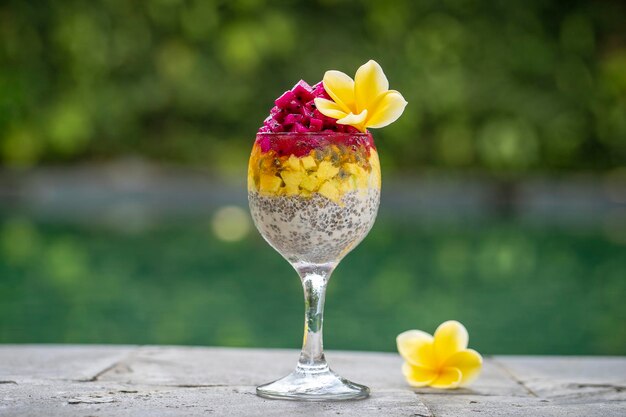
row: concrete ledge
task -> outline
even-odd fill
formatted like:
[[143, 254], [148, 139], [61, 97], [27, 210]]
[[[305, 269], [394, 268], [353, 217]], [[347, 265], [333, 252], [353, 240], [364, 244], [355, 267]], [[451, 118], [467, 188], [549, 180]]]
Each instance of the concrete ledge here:
[[2, 345], [0, 349], [0, 416], [208, 416], [288, 416], [292, 415], [333, 416], [466, 416], [626, 416], [626, 357], [535, 357], [501, 356], [487, 358], [482, 376], [471, 388], [450, 391], [427, 389], [414, 390], [407, 386], [399, 370], [401, 359], [392, 353], [330, 351], [327, 355], [331, 366], [342, 375], [372, 388], [372, 398], [361, 401], [326, 403], [309, 403], [267, 400], [255, 396], [255, 386], [286, 374], [294, 367], [298, 352], [294, 350], [278, 350], [164, 346], [22, 345]]

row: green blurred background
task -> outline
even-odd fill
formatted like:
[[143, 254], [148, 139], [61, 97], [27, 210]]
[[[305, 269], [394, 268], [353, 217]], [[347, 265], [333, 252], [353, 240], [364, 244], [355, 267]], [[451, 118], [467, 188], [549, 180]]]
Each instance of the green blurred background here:
[[600, 2], [541, 0], [308, 1], [114, 0], [29, 2], [8, 0], [0, 8], [0, 342], [133, 343], [202, 344], [233, 346], [297, 347], [301, 337], [301, 293], [295, 272], [256, 234], [247, 213], [244, 184], [247, 159], [254, 135], [278, 95], [302, 78], [315, 84], [329, 68], [351, 73], [372, 57], [383, 66], [393, 88], [401, 91], [410, 104], [399, 121], [375, 134], [385, 174], [380, 219], [364, 243], [342, 262], [330, 283], [325, 344], [330, 348], [393, 350], [395, 334], [413, 327], [432, 332], [438, 323], [454, 317], [468, 326], [473, 347], [488, 353], [626, 354], [626, 60], [626, 5], [618, 0]]

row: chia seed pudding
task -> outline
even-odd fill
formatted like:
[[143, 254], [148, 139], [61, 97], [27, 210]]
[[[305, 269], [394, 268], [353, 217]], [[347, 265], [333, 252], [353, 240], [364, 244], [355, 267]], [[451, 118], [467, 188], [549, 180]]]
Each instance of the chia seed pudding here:
[[309, 197], [296, 196], [264, 196], [255, 191], [249, 191], [249, 203], [253, 220], [266, 241], [290, 262], [326, 263], [337, 262], [358, 244], [367, 235], [375, 220], [379, 204], [380, 190], [375, 188], [365, 190], [352, 191], [344, 194], [339, 204], [316, 193]]

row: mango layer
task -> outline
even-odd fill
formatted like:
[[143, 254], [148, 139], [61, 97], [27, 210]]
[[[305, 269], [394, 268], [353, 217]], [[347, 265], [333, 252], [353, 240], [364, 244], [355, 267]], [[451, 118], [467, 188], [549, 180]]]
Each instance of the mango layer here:
[[372, 188], [380, 189], [380, 166], [377, 152], [374, 148], [350, 150], [333, 145], [323, 149], [312, 150], [309, 154], [302, 157], [290, 156], [278, 156], [273, 151], [263, 153], [259, 146], [255, 143], [250, 160], [248, 171], [248, 189], [269, 196], [295, 196], [310, 197], [313, 193], [317, 193], [339, 204], [345, 192], [360, 191], [364, 192]]

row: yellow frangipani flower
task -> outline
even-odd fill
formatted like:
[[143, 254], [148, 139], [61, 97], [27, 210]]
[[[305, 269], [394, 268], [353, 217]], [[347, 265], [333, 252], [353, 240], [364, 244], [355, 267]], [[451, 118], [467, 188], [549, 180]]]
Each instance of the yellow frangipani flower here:
[[363, 132], [368, 128], [380, 128], [388, 125], [398, 119], [407, 104], [402, 95], [397, 91], [389, 89], [389, 83], [381, 67], [377, 62], [370, 60], [356, 71], [354, 80], [344, 73], [333, 70], [326, 72], [323, 79], [324, 88], [333, 100], [329, 100], [322, 98], [315, 98], [315, 104], [319, 111], [326, 116], [337, 119], [337, 124], [351, 125]]
[[482, 366], [482, 356], [473, 349], [467, 349], [468, 341], [468, 333], [464, 326], [457, 321], [445, 321], [436, 329], [434, 336], [419, 330], [412, 330], [406, 331], [397, 336], [397, 349], [405, 361], [402, 367], [402, 371], [408, 383], [414, 387], [430, 386], [436, 388], [455, 388], [466, 385], [478, 377]]

